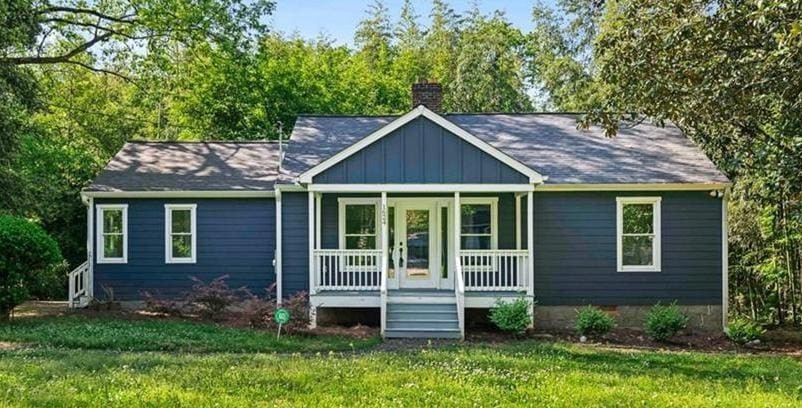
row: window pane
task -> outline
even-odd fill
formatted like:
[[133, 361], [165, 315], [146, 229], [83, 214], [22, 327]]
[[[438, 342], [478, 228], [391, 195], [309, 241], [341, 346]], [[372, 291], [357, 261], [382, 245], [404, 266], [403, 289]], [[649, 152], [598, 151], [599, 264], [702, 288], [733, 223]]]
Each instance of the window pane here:
[[117, 210], [107, 209], [103, 211], [103, 231], [106, 233], [122, 233], [123, 229], [122, 210]]
[[376, 245], [375, 236], [347, 236], [346, 239], [346, 249], [376, 249]]
[[376, 220], [375, 205], [369, 204], [371, 205], [346, 205], [345, 210], [345, 214], [346, 234], [375, 234], [375, 224]]
[[628, 266], [649, 266], [653, 265], [653, 236], [624, 236], [622, 242], [623, 265]]
[[483, 204], [484, 205], [462, 205], [461, 214], [462, 212], [461, 229], [462, 233], [476, 233], [491, 234], [491, 206]]
[[191, 258], [192, 253], [191, 250], [191, 235], [173, 235], [172, 238], [172, 258]]
[[172, 233], [191, 233], [191, 210], [187, 209], [188, 210], [172, 210]]
[[491, 249], [491, 236], [461, 236], [461, 249]]
[[654, 208], [652, 204], [625, 204], [623, 207], [623, 233], [653, 233], [653, 214]]
[[123, 258], [123, 235], [104, 235], [103, 256], [106, 258]]
[[395, 248], [395, 207], [389, 207], [388, 210], [388, 238], [387, 236], [389, 253], [388, 255], [389, 261], [388, 274], [388, 278], [393, 279], [395, 278], [395, 266], [393, 257], [393, 253]]

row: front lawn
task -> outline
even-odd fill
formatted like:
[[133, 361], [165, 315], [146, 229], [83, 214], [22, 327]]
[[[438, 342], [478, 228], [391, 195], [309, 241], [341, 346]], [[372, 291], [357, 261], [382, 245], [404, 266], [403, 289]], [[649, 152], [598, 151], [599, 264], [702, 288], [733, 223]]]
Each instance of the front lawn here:
[[[96, 329], [79, 342], [80, 332], [89, 322], [81, 317], [24, 322], [10, 327], [0, 325], [0, 341], [24, 341], [35, 344], [16, 349], [0, 350], [0, 406], [339, 406], [674, 406], [678, 407], [697, 406], [789, 407], [802, 405], [802, 361], [789, 357], [622, 350], [528, 340], [492, 346], [475, 344], [433, 347], [424, 342], [417, 346], [381, 347], [365, 352], [323, 350], [347, 349], [344, 339], [329, 337], [287, 339], [294, 347], [282, 346], [286, 351], [308, 346], [311, 353], [242, 353], [249, 348], [276, 351], [282, 348], [253, 338], [264, 333], [165, 321], [129, 322], [128, 328], [119, 328], [120, 321], [103, 320], [92, 322]], [[188, 329], [193, 342], [179, 344], [183, 329]], [[151, 351], [159, 345], [182, 352]], [[112, 337], [118, 332], [127, 340], [117, 343]], [[140, 327], [149, 333], [139, 336], [133, 332]], [[62, 340], [37, 338], [36, 333]], [[90, 340], [99, 334], [107, 340]], [[229, 347], [239, 352], [219, 352]], [[148, 345], [135, 345], [140, 340]]]
[[29, 344], [39, 346], [103, 350], [128, 351], [232, 352], [307, 352], [349, 350], [371, 346], [379, 342], [379, 338], [363, 339], [329, 336], [283, 336], [277, 340], [274, 332], [230, 328], [200, 323], [154, 319], [131, 320], [108, 317], [85, 317], [77, 315], [71, 316], [15, 319], [11, 324], [0, 324], [0, 341]]

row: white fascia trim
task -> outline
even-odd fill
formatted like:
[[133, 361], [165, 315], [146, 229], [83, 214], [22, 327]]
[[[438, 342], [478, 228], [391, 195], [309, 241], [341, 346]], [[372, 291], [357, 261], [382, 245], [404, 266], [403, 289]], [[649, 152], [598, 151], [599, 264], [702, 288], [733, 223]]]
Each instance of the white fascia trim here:
[[[617, 272], [661, 272], [661, 236], [662, 232], [661, 225], [661, 205], [662, 197], [616, 197], [616, 232], [617, 254]], [[654, 231], [653, 250], [653, 265], [647, 266], [641, 266], [623, 265], [623, 204], [649, 204], [653, 205], [653, 227]]]
[[317, 175], [364, 148], [415, 119], [422, 116], [430, 120], [505, 164], [528, 177], [531, 183], [540, 183], [544, 181], [544, 177], [532, 169], [451, 122], [442, 116], [421, 105], [371, 134], [301, 174], [298, 179], [302, 183], [311, 183], [313, 178]]
[[582, 191], [695, 191], [718, 190], [728, 188], [732, 183], [645, 183], [641, 184], [631, 183], [624, 183], [620, 184], [542, 184], [535, 187], [536, 192]]
[[308, 187], [309, 191], [322, 192], [354, 193], [369, 192], [379, 193], [384, 192], [392, 193], [405, 192], [415, 193], [446, 192], [451, 193], [459, 191], [468, 193], [475, 192], [527, 192], [533, 190], [533, 185], [529, 184], [310, 184]]
[[285, 192], [303, 192], [308, 191], [306, 187], [299, 184], [276, 184], [274, 189], [279, 190]]
[[[96, 255], [96, 262], [99, 264], [123, 264], [127, 263], [128, 242], [128, 204], [99, 204], [94, 207], [96, 207], [96, 242], [97, 246]], [[122, 257], [112, 258], [104, 256], [104, 227], [103, 212], [106, 210], [122, 210], [122, 222], [123, 252]]]
[[82, 197], [105, 198], [247, 198], [251, 197], [262, 198], [275, 196], [275, 191], [253, 191], [255, 190], [241, 191], [234, 190], [230, 191], [115, 191], [111, 192], [91, 191], [80, 192]]
[[[197, 204], [192, 204], [178, 203], [176, 204], [165, 204], [165, 263], [170, 264], [192, 264], [196, 263], [197, 247]], [[188, 258], [177, 258], [172, 256], [172, 242], [171, 238], [172, 230], [172, 210], [190, 210], [191, 220], [191, 256]]]

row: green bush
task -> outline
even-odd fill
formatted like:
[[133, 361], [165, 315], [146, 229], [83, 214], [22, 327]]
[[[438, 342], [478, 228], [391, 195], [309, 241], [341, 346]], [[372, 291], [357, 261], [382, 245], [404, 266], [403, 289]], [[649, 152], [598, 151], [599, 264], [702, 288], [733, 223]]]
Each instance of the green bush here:
[[650, 309], [646, 317], [644, 324], [644, 328], [647, 336], [656, 341], [665, 341], [671, 338], [680, 330], [686, 327], [688, 319], [679, 309], [675, 303], [668, 305], [662, 305], [659, 303]]
[[765, 332], [762, 326], [751, 320], [739, 317], [730, 321], [727, 326], [726, 334], [729, 339], [735, 343], [740, 344], [744, 344], [760, 338]]
[[497, 327], [503, 331], [518, 334], [523, 333], [531, 325], [533, 317], [530, 313], [532, 302], [522, 297], [509, 302], [498, 300], [490, 312], [490, 319]]
[[613, 329], [615, 325], [615, 321], [613, 317], [605, 313], [598, 308], [589, 305], [578, 310], [576, 315], [575, 328], [582, 335], [602, 335], [607, 333]]
[[56, 273], [62, 261], [62, 257], [57, 243], [37, 224], [21, 218], [10, 216], [0, 215], [0, 319], [7, 319], [14, 307], [30, 298], [31, 293], [52, 284], [53, 280], [59, 279]]

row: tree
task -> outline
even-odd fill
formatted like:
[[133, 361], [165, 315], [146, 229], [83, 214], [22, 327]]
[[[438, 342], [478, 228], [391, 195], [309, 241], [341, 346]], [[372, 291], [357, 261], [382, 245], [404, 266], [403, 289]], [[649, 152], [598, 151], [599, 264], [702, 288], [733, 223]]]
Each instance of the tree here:
[[11, 311], [18, 305], [29, 298], [31, 291], [40, 286], [47, 285], [55, 278], [54, 274], [55, 268], [61, 261], [61, 255], [57, 244], [41, 227], [34, 223], [20, 218], [0, 214], [0, 320], [7, 320]]
[[423, 29], [418, 22], [419, 17], [413, 8], [411, 0], [405, 0], [402, 6], [400, 17], [395, 29], [394, 34], [397, 50], [397, 56], [394, 61], [393, 66], [396, 73], [395, 76], [402, 81], [410, 84], [427, 80], [430, 75], [429, 71], [430, 69], [424, 48], [425, 46], [425, 34]]
[[[639, 112], [660, 122], [670, 121], [684, 129], [736, 183], [749, 188], [736, 187], [733, 215], [761, 220], [757, 226], [735, 220], [733, 258], [730, 263], [740, 276], [733, 283], [757, 286], [735, 287], [730, 292], [742, 296], [759, 296], [767, 288], [773, 299], [773, 320], [780, 323], [791, 317], [797, 322], [802, 252], [802, 163], [802, 75], [789, 74], [802, 71], [802, 2], [723, 0], [715, 3], [687, 0], [669, 3], [651, 0], [607, 1], [596, 41], [595, 61], [599, 77], [608, 82], [609, 90], [604, 96], [605, 103], [587, 119], [602, 123], [613, 133], [620, 118], [632, 116], [628, 112]], [[753, 305], [767, 300], [763, 297], [747, 300]], [[740, 200], [754, 201], [750, 205]]]
[[430, 66], [429, 71], [431, 77], [430, 80], [440, 82], [444, 88], [443, 109], [449, 111], [453, 111], [450, 85], [456, 68], [456, 58], [458, 47], [458, 29], [459, 17], [445, 0], [432, 0], [431, 25], [425, 37], [425, 53]]
[[456, 70], [450, 86], [450, 109], [461, 112], [518, 112], [531, 110], [531, 102], [528, 96], [523, 75], [524, 57], [523, 53], [524, 37], [522, 33], [508, 22], [502, 13], [497, 12], [491, 16], [483, 16], [476, 8], [468, 17], [460, 33]]

